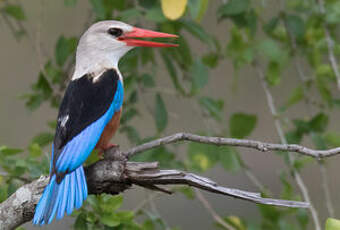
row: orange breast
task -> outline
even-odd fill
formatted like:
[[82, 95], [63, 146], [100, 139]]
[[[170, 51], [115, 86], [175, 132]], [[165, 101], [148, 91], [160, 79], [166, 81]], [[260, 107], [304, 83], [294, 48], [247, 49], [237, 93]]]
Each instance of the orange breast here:
[[121, 111], [116, 112], [112, 118], [108, 123], [104, 129], [104, 130], [101, 135], [100, 139], [97, 144], [96, 147], [96, 149], [103, 150], [105, 150], [109, 144], [110, 141], [113, 136], [116, 132], [119, 126], [122, 109], [119, 110]]

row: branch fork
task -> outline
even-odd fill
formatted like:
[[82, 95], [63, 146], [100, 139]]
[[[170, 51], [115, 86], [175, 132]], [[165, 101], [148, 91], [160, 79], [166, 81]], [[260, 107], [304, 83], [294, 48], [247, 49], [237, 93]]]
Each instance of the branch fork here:
[[[159, 162], [134, 162], [128, 161], [129, 157], [136, 154], [159, 146], [184, 140], [199, 142], [208, 144], [242, 146], [257, 149], [261, 151], [267, 151], [275, 149], [285, 150], [278, 144], [261, 143], [257, 141], [232, 139], [217, 137], [206, 137], [185, 133], [180, 133], [153, 141], [136, 147], [127, 151], [120, 151], [119, 147], [114, 147], [106, 151], [103, 159], [85, 167], [85, 172], [87, 180], [89, 194], [99, 194], [104, 193], [113, 194], [117, 194], [121, 193], [135, 185], [165, 193], [172, 194], [172, 191], [160, 186], [169, 185], [186, 185], [198, 188], [209, 192], [228, 196], [261, 204], [295, 208], [309, 208], [309, 203], [300, 201], [294, 201], [266, 198], [262, 197], [260, 193], [251, 192], [222, 186], [208, 178], [197, 175], [193, 173], [184, 171], [171, 169], [165, 170], [159, 169]], [[35, 207], [43, 191], [49, 180], [47, 176], [43, 176], [38, 179], [21, 187], [5, 201], [0, 204], [0, 228], [5, 230], [14, 229], [24, 223], [30, 221], [33, 217]], [[286, 146], [286, 150], [292, 150]]]

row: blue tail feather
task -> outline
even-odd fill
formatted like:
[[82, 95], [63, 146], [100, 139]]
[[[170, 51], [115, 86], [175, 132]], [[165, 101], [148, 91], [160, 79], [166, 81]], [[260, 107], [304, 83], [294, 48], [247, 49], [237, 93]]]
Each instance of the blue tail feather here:
[[81, 171], [80, 169], [81, 175], [81, 177], [83, 181], [82, 186], [83, 184], [83, 190], [82, 188], [83, 194], [83, 199], [86, 200], [87, 198], [88, 192], [86, 179], [84, 171], [84, 169], [82, 169]]
[[75, 206], [78, 210], [81, 207], [83, 199], [82, 183], [83, 181], [80, 176], [80, 170], [77, 170], [76, 174], [77, 182], [77, 186], [78, 196], [76, 196], [76, 204]]
[[75, 186], [75, 178], [74, 176], [70, 178], [70, 184], [68, 200], [67, 210], [67, 214], [70, 215], [72, 213], [75, 201], [75, 189], [76, 191]]
[[36, 208], [35, 215], [34, 214], [33, 224], [42, 225], [51, 223], [55, 216], [57, 219], [61, 219], [64, 216], [65, 212], [69, 215], [76, 209], [80, 208], [83, 202], [87, 196], [87, 188], [85, 176], [84, 171], [82, 165], [74, 171], [66, 175], [59, 185], [57, 182], [55, 174], [52, 176], [50, 182], [46, 187], [40, 200]]
[[68, 191], [67, 186], [69, 183], [70, 176], [68, 175], [66, 175], [64, 179], [66, 181], [64, 182], [62, 190], [63, 190], [62, 199], [60, 199], [58, 210], [57, 216], [56, 219], [58, 220], [62, 219], [66, 210], [66, 208], [67, 202], [63, 202], [61, 201], [67, 200]]

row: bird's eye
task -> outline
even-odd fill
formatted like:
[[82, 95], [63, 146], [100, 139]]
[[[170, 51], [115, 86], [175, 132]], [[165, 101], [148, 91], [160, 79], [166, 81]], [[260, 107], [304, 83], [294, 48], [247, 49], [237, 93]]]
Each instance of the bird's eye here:
[[110, 28], [108, 31], [109, 34], [113, 36], [118, 37], [122, 35], [123, 34], [123, 30], [119, 28]]

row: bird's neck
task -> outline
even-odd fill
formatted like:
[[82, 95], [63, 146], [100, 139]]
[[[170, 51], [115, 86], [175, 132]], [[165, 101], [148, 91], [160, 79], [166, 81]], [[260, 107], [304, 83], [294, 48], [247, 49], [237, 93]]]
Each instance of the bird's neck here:
[[77, 50], [75, 70], [72, 79], [73, 80], [77, 79], [87, 74], [90, 74], [94, 76], [100, 76], [101, 73], [108, 69], [115, 69], [119, 75], [121, 81], [123, 81], [122, 76], [118, 69], [118, 63], [120, 59], [130, 48], [125, 49], [118, 49], [108, 52], [105, 50], [96, 50], [92, 52], [88, 50]]

